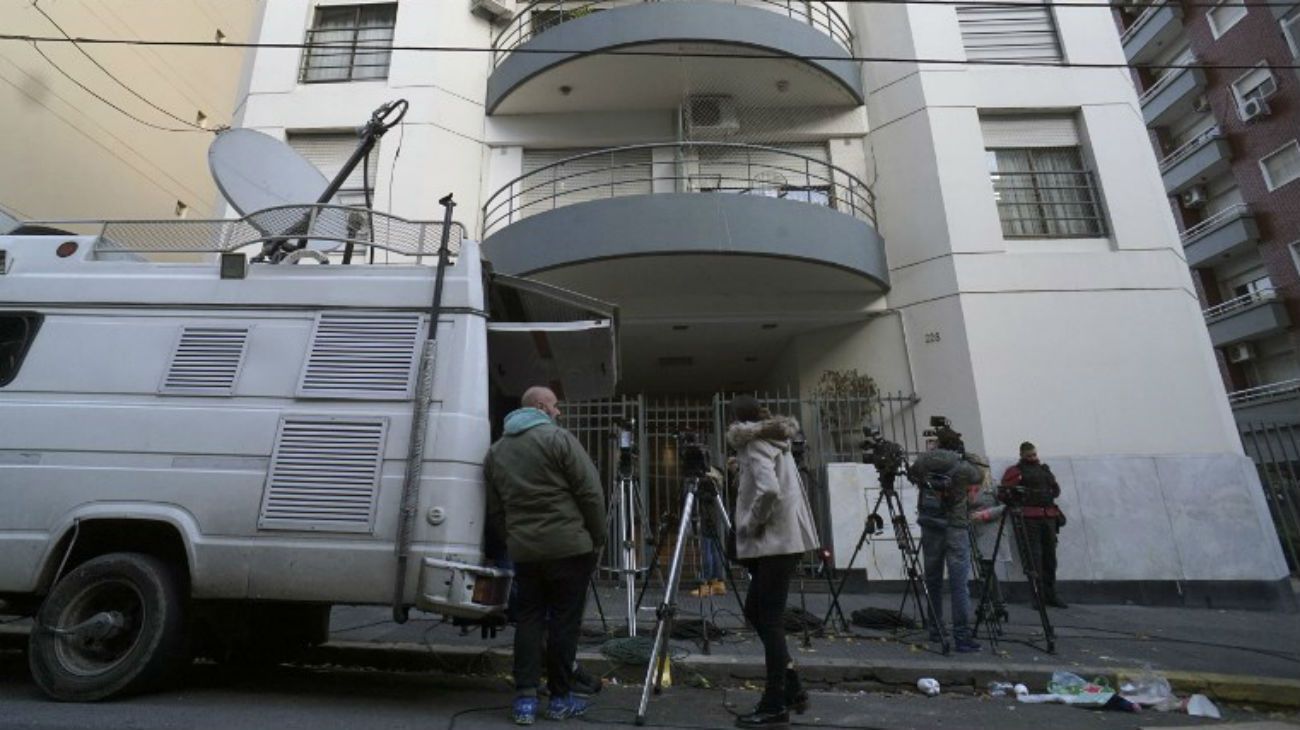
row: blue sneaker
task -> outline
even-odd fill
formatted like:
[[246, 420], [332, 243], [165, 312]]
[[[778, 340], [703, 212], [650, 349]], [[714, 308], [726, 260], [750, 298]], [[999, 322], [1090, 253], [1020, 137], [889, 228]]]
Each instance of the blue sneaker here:
[[551, 699], [546, 712], [546, 718], [550, 720], [562, 720], [574, 717], [579, 717], [586, 713], [592, 704], [590, 700], [574, 694], [570, 694], [563, 697]]
[[535, 723], [540, 702], [536, 696], [520, 696], [514, 700], [512, 712], [512, 720], [517, 725], [531, 725]]

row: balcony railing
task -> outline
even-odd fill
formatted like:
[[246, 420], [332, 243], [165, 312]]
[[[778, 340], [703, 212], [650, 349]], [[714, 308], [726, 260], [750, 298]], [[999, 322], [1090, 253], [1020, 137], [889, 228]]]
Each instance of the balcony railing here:
[[1162, 91], [1173, 83], [1179, 77], [1190, 70], [1187, 66], [1197, 63], [1198, 59], [1193, 55], [1188, 54], [1177, 59], [1173, 63], [1177, 68], [1168, 69], [1151, 87], [1143, 92], [1139, 98], [1140, 105], [1144, 106]]
[[1293, 379], [1232, 392], [1228, 396], [1230, 404], [1235, 406], [1269, 398], [1296, 393], [1300, 393], [1300, 379]]
[[1181, 145], [1160, 160], [1159, 167], [1162, 174], [1166, 172], [1179, 163], [1189, 157], [1206, 144], [1223, 137], [1220, 127], [1215, 126], [1211, 128], [1189, 141]]
[[1273, 288], [1264, 288], [1232, 299], [1204, 310], [1203, 314], [1207, 322], [1218, 320], [1238, 311], [1248, 308], [1256, 304], [1275, 300], [1278, 292]]
[[[498, 65], [512, 52], [530, 40], [556, 25], [594, 13], [644, 2], [670, 2], [684, 0], [538, 0], [521, 9], [514, 18], [497, 36], [493, 43], [493, 65]], [[848, 23], [829, 3], [818, 0], [688, 0], [694, 2], [715, 2], [762, 9], [781, 14], [811, 26], [828, 35], [851, 54], [853, 50], [853, 34]], [[566, 49], [546, 49], [560, 51]]]
[[1160, 10], [1167, 5], [1163, 2], [1158, 2], [1152, 4], [1148, 7], [1136, 18], [1134, 22], [1125, 29], [1121, 35], [1121, 44], [1125, 44]]
[[[632, 145], [576, 155], [518, 176], [494, 193], [483, 207], [483, 235], [484, 239], [500, 228], [531, 215], [577, 203], [603, 199], [660, 193], [684, 193], [758, 195], [827, 207], [875, 225], [874, 195], [869, 186], [847, 171], [822, 160], [779, 148], [733, 143], [684, 142]], [[673, 156], [656, 158], [655, 151], [669, 151]]]
[[1211, 216], [1184, 230], [1181, 235], [1181, 243], [1185, 246], [1191, 243], [1229, 221], [1250, 214], [1249, 205], [1243, 203], [1232, 206]]

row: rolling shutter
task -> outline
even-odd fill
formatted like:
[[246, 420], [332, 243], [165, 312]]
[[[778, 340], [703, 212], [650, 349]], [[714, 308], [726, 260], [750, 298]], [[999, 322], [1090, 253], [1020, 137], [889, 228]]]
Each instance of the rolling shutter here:
[[526, 176], [520, 183], [518, 216], [524, 217], [555, 208], [589, 201], [629, 195], [649, 194], [652, 190], [651, 149], [620, 150], [593, 155], [557, 165], [569, 157], [597, 151], [590, 149], [528, 149], [523, 152], [523, 172]]
[[1050, 8], [1040, 0], [1024, 0], [1023, 5], [971, 6], [957, 5], [958, 22], [968, 60], [1011, 60], [1059, 62], [1063, 59], [1056, 27]]
[[259, 524], [260, 529], [320, 530], [344, 532], [369, 532], [372, 528], [386, 436], [387, 419], [375, 417], [284, 416], [281, 420], [265, 489]]
[[1080, 147], [1080, 140], [1077, 125], [1073, 116], [985, 116], [980, 119], [986, 149], [1007, 148], [1055, 147]]
[[[358, 146], [361, 138], [352, 133], [291, 132], [287, 134], [288, 144], [301, 155], [319, 169], [327, 179], [332, 181]], [[364, 205], [365, 193], [362, 165], [358, 165], [343, 184], [335, 198], [339, 205]], [[370, 154], [367, 169], [372, 197], [377, 179], [379, 150], [377, 145]]]
[[697, 189], [743, 190], [752, 191], [766, 188], [772, 190], [774, 195], [784, 188], [829, 187], [831, 180], [827, 147], [823, 144], [786, 144], [767, 149], [717, 146], [700, 148], [698, 155], [698, 174], [692, 178]]

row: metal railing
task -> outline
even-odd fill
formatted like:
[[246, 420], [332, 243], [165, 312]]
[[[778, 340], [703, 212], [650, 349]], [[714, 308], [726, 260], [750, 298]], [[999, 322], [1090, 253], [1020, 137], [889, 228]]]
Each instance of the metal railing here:
[[[495, 192], [483, 206], [483, 238], [523, 217], [575, 203], [626, 196], [670, 192], [747, 194], [788, 199], [831, 208], [875, 225], [875, 200], [870, 187], [851, 173], [822, 160], [774, 147], [733, 143], [681, 142], [632, 145], [583, 153], [547, 165], [517, 177]], [[673, 151], [674, 159], [654, 160], [656, 149]], [[628, 161], [629, 153], [648, 153], [644, 159]], [[712, 160], [700, 160], [710, 155], [726, 155]]]
[[[1139, 98], [1139, 104], [1144, 106], [1182, 75], [1190, 71], [1187, 67], [1168, 69], [1151, 87], [1143, 92]], [[1175, 60], [1174, 64], [1183, 66], [1197, 63], [1198, 59], [1192, 54]]]
[[1236, 312], [1264, 302], [1272, 301], [1277, 298], [1277, 291], [1273, 288], [1263, 288], [1229, 300], [1202, 311], [1207, 322], [1216, 321]]
[[[326, 248], [340, 248], [349, 243], [416, 257], [436, 254], [443, 226], [440, 222], [411, 221], [384, 213], [361, 208], [332, 205], [294, 205], [268, 208], [238, 219], [182, 220], [124, 220], [32, 221], [31, 224], [72, 230], [78, 233], [98, 236], [95, 253], [162, 253], [166, 254], [223, 253], [268, 243], [308, 241], [324, 243]], [[452, 251], [458, 251], [466, 232], [463, 225], [454, 222], [449, 239]]]
[[[1293, 423], [1251, 423], [1240, 426], [1243, 448], [1255, 463], [1268, 507], [1289, 569], [1293, 576], [1300, 576], [1300, 427]], [[1293, 390], [1300, 390], [1300, 380], [1290, 381]]]
[[1228, 400], [1233, 406], [1241, 405], [1255, 401], [1293, 393], [1300, 393], [1300, 379], [1292, 379], [1240, 390], [1228, 394]]
[[1199, 222], [1183, 231], [1181, 235], [1181, 243], [1185, 246], [1206, 235], [1231, 220], [1250, 215], [1249, 204], [1241, 203], [1229, 207]]
[[820, 0], [536, 0], [518, 11], [514, 18], [493, 40], [493, 67], [497, 66], [513, 51], [533, 38], [558, 25], [593, 13], [646, 2], [719, 2], [762, 9], [781, 14], [808, 25], [828, 35], [851, 54], [853, 50], [854, 36], [847, 21], [827, 2]]
[[1064, 170], [1060, 171], [993, 172], [993, 184], [1004, 235], [1008, 238], [1060, 238], [1105, 237], [1108, 232], [1092, 171], [1086, 170]]
[[1156, 2], [1149, 5], [1122, 33], [1120, 37], [1121, 44], [1125, 44], [1158, 12], [1167, 6], [1167, 2]]
[[1216, 126], [1210, 128], [1176, 148], [1160, 160], [1159, 167], [1161, 174], [1165, 173], [1206, 145], [1213, 141], [1223, 138], [1222, 130]]

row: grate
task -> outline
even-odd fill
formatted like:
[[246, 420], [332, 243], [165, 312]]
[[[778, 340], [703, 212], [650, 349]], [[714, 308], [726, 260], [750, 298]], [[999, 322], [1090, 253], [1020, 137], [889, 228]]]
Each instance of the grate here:
[[181, 330], [160, 390], [164, 393], [177, 393], [227, 395], [232, 393], [243, 362], [249, 331], [247, 327], [223, 327], [185, 326]]
[[353, 532], [370, 532], [372, 528], [388, 419], [379, 418], [286, 416], [281, 420], [264, 495], [259, 528]]
[[403, 400], [411, 396], [413, 379], [424, 322], [420, 314], [393, 314], [371, 315], [322, 313], [315, 323], [309, 355], [297, 390], [300, 397]]

